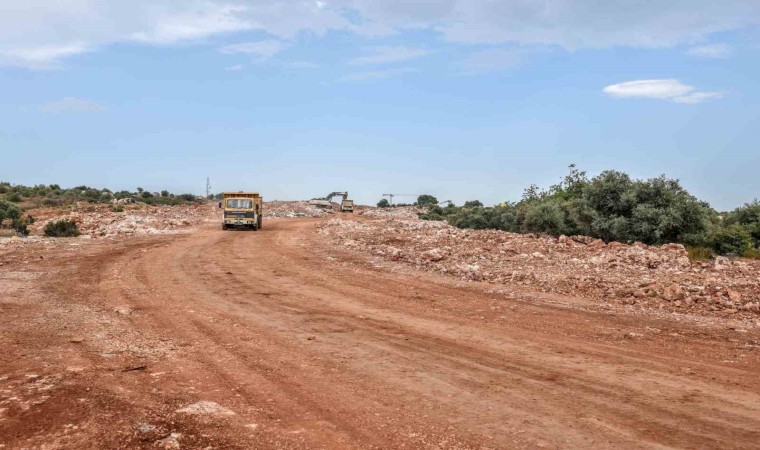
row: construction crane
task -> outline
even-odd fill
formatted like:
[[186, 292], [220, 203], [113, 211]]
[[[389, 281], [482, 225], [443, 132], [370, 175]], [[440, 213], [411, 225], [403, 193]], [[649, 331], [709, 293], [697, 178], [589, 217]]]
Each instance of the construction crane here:
[[390, 205], [393, 206], [394, 202], [394, 197], [418, 197], [418, 195], [410, 194], [383, 194], [383, 197], [389, 197], [390, 199]]

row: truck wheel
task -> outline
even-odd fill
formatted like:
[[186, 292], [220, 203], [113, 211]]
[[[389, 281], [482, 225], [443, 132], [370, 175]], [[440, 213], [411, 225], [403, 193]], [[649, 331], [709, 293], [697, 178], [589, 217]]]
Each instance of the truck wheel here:
[[222, 230], [227, 230], [228, 228], [226, 224], [223, 224], [222, 226]]
[[259, 216], [257, 222], [257, 227], [260, 231], [262, 229], [263, 225], [263, 217]]

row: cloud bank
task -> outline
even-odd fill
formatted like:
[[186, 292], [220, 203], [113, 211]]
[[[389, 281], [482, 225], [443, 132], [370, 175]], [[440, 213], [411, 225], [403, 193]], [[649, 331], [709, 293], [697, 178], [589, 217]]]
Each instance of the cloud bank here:
[[[756, 0], [671, 0], [654, 2], [650, 0], [628, 0], [622, 7], [620, 2], [600, 2], [596, 0], [547, 0], [539, 2], [520, 0], [251, 0], [66, 0], [27, 0], [23, 2], [5, 2], [0, 19], [0, 64], [37, 69], [58, 68], [69, 57], [102, 49], [112, 43], [132, 43], [163, 46], [189, 42], [203, 43], [212, 38], [249, 31], [262, 32], [277, 40], [292, 41], [301, 36], [322, 36], [329, 31], [347, 32], [362, 38], [424, 30], [436, 33], [449, 43], [544, 45], [559, 46], [569, 49], [621, 46], [659, 48], [698, 44], [712, 34], [760, 24], [760, 3]], [[716, 54], [716, 49], [695, 50], [696, 54]], [[372, 55], [368, 55], [365, 63], [372, 64]]]

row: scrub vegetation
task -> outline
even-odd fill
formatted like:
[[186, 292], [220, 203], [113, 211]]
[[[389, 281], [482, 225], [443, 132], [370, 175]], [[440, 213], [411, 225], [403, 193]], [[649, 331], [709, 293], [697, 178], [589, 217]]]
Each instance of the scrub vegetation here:
[[627, 243], [640, 242], [651, 245], [678, 243], [686, 245], [694, 259], [705, 259], [714, 255], [731, 255], [755, 258], [760, 257], [760, 203], [756, 200], [730, 212], [720, 213], [685, 190], [678, 181], [664, 176], [643, 180], [633, 179], [626, 173], [610, 170], [591, 178], [571, 164], [569, 174], [559, 183], [544, 190], [534, 184], [526, 189], [520, 201], [503, 203], [493, 207], [482, 207], [478, 201], [469, 201], [463, 207], [430, 205], [427, 212], [419, 216], [427, 220], [444, 220], [455, 227], [471, 229], [495, 229], [520, 233], [543, 233], [555, 236], [564, 235], [585, 235], [601, 239], [607, 242], [615, 241]]

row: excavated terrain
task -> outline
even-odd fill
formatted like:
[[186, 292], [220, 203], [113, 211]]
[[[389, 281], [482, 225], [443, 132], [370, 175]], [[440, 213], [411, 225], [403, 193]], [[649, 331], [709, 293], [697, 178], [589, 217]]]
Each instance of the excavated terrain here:
[[[221, 231], [218, 210], [206, 205], [197, 209], [134, 209], [122, 213], [73, 211], [85, 226], [85, 238], [0, 238], [0, 449], [160, 448], [171, 449], [323, 449], [682, 448], [757, 448], [760, 434], [760, 327], [753, 305], [757, 300], [757, 265], [747, 261], [725, 261], [705, 265], [688, 263], [681, 248], [609, 245], [578, 237], [558, 239], [487, 231], [456, 230], [439, 223], [418, 221], [413, 211], [377, 211], [312, 218], [266, 218], [262, 231]], [[291, 204], [280, 210], [308, 214], [302, 205]], [[118, 232], [119, 227], [133, 227], [135, 232]]]
[[607, 244], [600, 240], [582, 236], [552, 238], [548, 236], [528, 235], [490, 230], [463, 230], [452, 227], [443, 222], [418, 220], [414, 207], [365, 211], [362, 216], [377, 219], [358, 222], [336, 219], [324, 223], [319, 231], [334, 243], [382, 259], [399, 262], [427, 271], [439, 273], [464, 280], [485, 281], [498, 286], [527, 286], [543, 292], [574, 296], [604, 304], [634, 305], [639, 308], [704, 314], [710, 316], [744, 318], [752, 325], [760, 316], [760, 261], [719, 257], [710, 262], [691, 262], [684, 247], [678, 243], [654, 247], [639, 243], [628, 245], [615, 242]]

